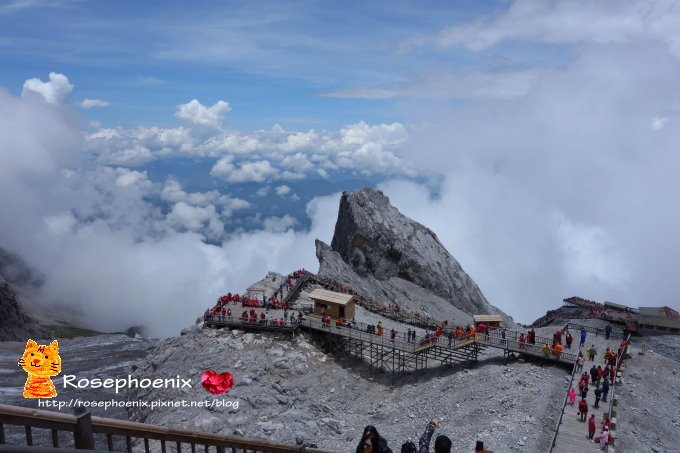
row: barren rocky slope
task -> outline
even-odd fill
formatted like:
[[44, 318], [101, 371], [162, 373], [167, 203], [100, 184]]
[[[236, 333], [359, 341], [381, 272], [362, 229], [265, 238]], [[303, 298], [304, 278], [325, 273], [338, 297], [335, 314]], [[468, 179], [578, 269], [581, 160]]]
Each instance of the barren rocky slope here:
[[228, 408], [135, 409], [131, 413], [132, 419], [167, 426], [294, 443], [302, 439], [333, 451], [353, 451], [364, 425], [375, 424], [395, 451], [408, 438], [417, 440], [427, 422], [435, 416], [444, 420], [441, 432], [456, 440], [456, 451], [470, 451], [476, 439], [483, 439], [495, 452], [529, 452], [546, 451], [563, 396], [568, 374], [564, 369], [517, 361], [505, 365], [494, 351], [483, 355], [479, 364], [469, 371], [459, 367], [432, 370], [416, 384], [413, 377], [401, 377], [392, 388], [387, 375], [369, 380], [368, 371], [355, 362], [350, 370], [345, 361], [325, 354], [306, 333], [292, 340], [238, 331], [203, 329], [196, 326], [180, 337], [164, 340], [134, 374], [136, 378], [182, 376], [199, 382], [201, 373], [207, 369], [234, 373], [235, 387], [225, 395], [213, 396], [202, 388], [141, 390], [132, 393], [131, 398], [197, 401], [217, 399], [240, 402], [238, 409]]
[[[654, 352], [655, 347], [651, 346], [644, 355], [640, 355], [639, 343], [634, 340], [631, 356], [623, 375], [623, 385], [616, 388], [619, 399], [617, 432], [619, 451], [635, 453], [641, 452], [670, 453], [680, 451], [680, 362]], [[655, 337], [651, 343], [664, 344], [662, 349], [675, 348], [676, 354], [680, 347], [680, 336]]]

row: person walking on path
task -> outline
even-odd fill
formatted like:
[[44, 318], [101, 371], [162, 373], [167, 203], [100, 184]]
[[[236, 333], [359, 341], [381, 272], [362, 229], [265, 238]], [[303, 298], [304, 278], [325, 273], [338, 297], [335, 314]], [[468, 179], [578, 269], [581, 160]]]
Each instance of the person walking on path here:
[[607, 341], [608, 339], [609, 341], [612, 330], [612, 326], [610, 324], [607, 324], [606, 328], [605, 326], [605, 335]]
[[587, 332], [584, 327], [581, 331], [580, 343], [579, 347], [583, 347], [585, 345], [585, 341], [587, 336]]
[[593, 385], [597, 385], [598, 377], [597, 373], [597, 369], [594, 363], [589, 372], [591, 377], [591, 382], [592, 380]]
[[588, 352], [590, 361], [594, 361], [597, 352], [595, 348], [594, 344], [586, 351]]
[[596, 421], [595, 414], [592, 414], [590, 418], [588, 420], [588, 438], [592, 440], [596, 431]]
[[595, 408], [599, 408], [599, 404], [602, 392], [602, 390], [600, 386], [598, 384], [594, 391], [595, 399], [594, 409]]
[[576, 371], [582, 371], [585, 360], [585, 358], [580, 351], [577, 360], [576, 367]]
[[603, 382], [602, 391], [602, 400], [603, 402], [607, 402], [607, 398], [609, 390], [609, 383], [607, 379], [605, 378]]
[[579, 409], [580, 421], [585, 422], [586, 420], [587, 415], [588, 411], [588, 405], [584, 398], [583, 400], [579, 402]]
[[582, 399], [585, 400], [587, 397], [588, 392], [589, 388], [587, 384], [583, 387], [581, 394]]
[[407, 335], [407, 342], [410, 343], [411, 341], [411, 330], [412, 329], [408, 328]]
[[568, 394], [569, 404], [572, 406], [574, 406], [576, 398], [576, 392], [574, 388], [572, 387], [569, 388]]
[[573, 343], [573, 338], [571, 334], [572, 333], [568, 333], [566, 337], [566, 343], [567, 349], [571, 349], [572, 341]]

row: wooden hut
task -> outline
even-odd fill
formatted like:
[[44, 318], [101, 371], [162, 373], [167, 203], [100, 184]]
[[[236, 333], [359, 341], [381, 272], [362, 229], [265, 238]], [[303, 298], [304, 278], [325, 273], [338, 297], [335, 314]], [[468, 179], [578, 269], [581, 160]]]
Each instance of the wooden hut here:
[[314, 289], [309, 297], [314, 301], [313, 313], [319, 316], [323, 313], [330, 316], [335, 319], [340, 318], [349, 319], [353, 319], [355, 314], [355, 306], [356, 296], [348, 294], [321, 289]]
[[491, 315], [485, 314], [483, 315], [473, 315], [473, 320], [475, 328], [482, 323], [486, 324], [489, 327], [497, 327], [495, 328], [501, 327], [502, 319], [501, 315]]

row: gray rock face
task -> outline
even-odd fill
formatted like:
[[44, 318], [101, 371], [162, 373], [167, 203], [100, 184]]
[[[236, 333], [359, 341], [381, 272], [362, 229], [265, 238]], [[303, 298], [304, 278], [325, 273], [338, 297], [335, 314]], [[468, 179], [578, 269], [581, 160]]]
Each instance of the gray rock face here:
[[[443, 301], [467, 314], [501, 314], [509, 321], [509, 317], [488, 303], [478, 286], [466, 273], [457, 261], [443, 246], [434, 232], [400, 213], [382, 192], [371, 188], [366, 188], [352, 193], [343, 192], [333, 239], [330, 247], [317, 240], [317, 256], [320, 262], [319, 274], [341, 281], [356, 280], [353, 276], [366, 280], [367, 295], [379, 301], [402, 303], [409, 305], [439, 305]], [[350, 276], [342, 275], [351, 269]], [[338, 263], [338, 257], [346, 266]]]
[[22, 310], [15, 292], [10, 284], [6, 282], [1, 273], [0, 276], [0, 341], [14, 341], [12, 340], [24, 341], [28, 338], [40, 338], [44, 337], [45, 332], [33, 319]]
[[13, 285], [24, 287], [30, 286], [35, 287], [40, 287], [43, 283], [43, 279], [39, 276], [25, 263], [23, 259], [14, 253], [0, 247], [0, 273], [7, 282]]

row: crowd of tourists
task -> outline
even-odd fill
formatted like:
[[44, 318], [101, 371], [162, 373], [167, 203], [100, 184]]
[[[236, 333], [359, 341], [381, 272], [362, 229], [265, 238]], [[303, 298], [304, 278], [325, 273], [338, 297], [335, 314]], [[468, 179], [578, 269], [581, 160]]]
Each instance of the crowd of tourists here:
[[[589, 406], [587, 400], [589, 388], [593, 387], [594, 402], [591, 408], [600, 409], [600, 402], [607, 402], [611, 385], [614, 385], [617, 369], [617, 365], [621, 358], [626, 355], [629, 342], [626, 336], [620, 343], [617, 351], [607, 347], [603, 355], [601, 364], [593, 363], [589, 371], [583, 371], [585, 356], [581, 350], [576, 363], [576, 371], [581, 373], [578, 385], [578, 393], [572, 386], [568, 392], [568, 403], [572, 406], [576, 405], [577, 395], [581, 398], [577, 405], [580, 422], [587, 422], [588, 438], [604, 446], [614, 441], [611, 433], [608, 413], [604, 412], [601, 424], [601, 431], [599, 436], [595, 436], [597, 429], [597, 422], [595, 414], [591, 414], [588, 419]], [[591, 362], [596, 362], [597, 352], [593, 344], [585, 350]], [[606, 338], [610, 338], [611, 326], [607, 325]]]
[[[232, 311], [230, 305], [241, 306], [245, 308], [263, 308], [266, 310], [283, 310], [286, 312], [291, 308], [285, 298], [284, 294], [291, 290], [299, 280], [309, 273], [304, 269], [299, 269], [287, 275], [284, 282], [275, 290], [271, 297], [268, 298], [264, 292], [261, 298], [257, 298], [230, 292], [219, 297], [215, 305], [207, 309], [204, 313], [204, 319], [209, 320], [213, 318], [219, 321], [229, 321], [233, 320]], [[249, 322], [258, 322], [257, 314], [254, 321], [253, 317], [244, 311], [245, 316], [240, 317], [241, 320], [247, 319]], [[263, 320], [269, 322], [266, 318], [269, 314], [263, 313], [258, 316], [265, 316]], [[283, 319], [285, 321], [289, 319], [286, 313]], [[249, 312], [254, 314], [254, 309]]]

